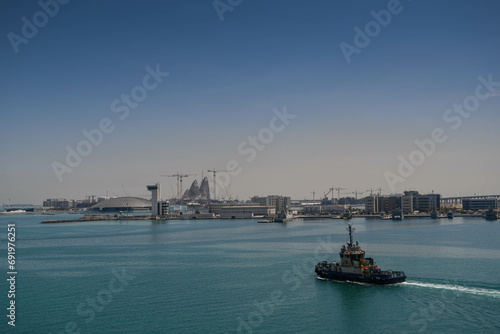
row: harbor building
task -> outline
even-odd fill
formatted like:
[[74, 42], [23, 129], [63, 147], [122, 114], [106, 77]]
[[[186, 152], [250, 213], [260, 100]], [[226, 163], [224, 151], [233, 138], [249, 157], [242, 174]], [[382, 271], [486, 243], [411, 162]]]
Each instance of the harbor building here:
[[291, 198], [286, 196], [272, 195], [268, 195], [270, 196], [254, 196], [250, 199], [252, 203], [257, 203], [262, 206], [274, 206], [275, 208], [278, 213], [285, 211], [291, 204]]
[[406, 194], [401, 197], [401, 208], [404, 214], [409, 214], [413, 212], [414, 211], [414, 207], [413, 203], [414, 203], [412, 195], [408, 195]]
[[275, 206], [248, 205], [234, 205], [228, 206], [221, 207], [220, 218], [233, 219], [246, 218], [267, 217], [276, 215], [276, 210]]
[[414, 211], [425, 211], [439, 210], [441, 206], [441, 194], [419, 194], [418, 191], [405, 191], [402, 197], [402, 208], [405, 213], [411, 213]]
[[422, 195], [418, 195], [413, 197], [413, 202], [414, 210], [424, 211], [439, 210], [440, 206], [441, 200], [440, 201], [441, 195], [439, 194], [426, 194]]
[[105, 200], [94, 205], [89, 208], [90, 211], [109, 212], [117, 212], [121, 211], [126, 212], [142, 211], [146, 211], [151, 209], [151, 201], [142, 198], [134, 197], [118, 197]]
[[239, 206], [259, 206], [259, 204], [257, 203], [241, 203], [235, 202], [227, 203], [229, 202], [223, 203], [224, 202], [220, 203], [211, 203], [209, 206], [209, 212], [219, 216], [222, 211], [222, 208], [226, 207]]
[[379, 212], [378, 207], [379, 207], [378, 202], [378, 196], [369, 196], [365, 197], [365, 211], [368, 213], [374, 214]]
[[439, 210], [441, 206], [441, 194], [419, 194], [418, 191], [405, 191], [403, 195], [377, 196], [367, 196], [365, 199], [365, 208], [366, 212], [371, 214], [384, 213], [388, 213], [393, 211], [396, 209], [401, 209], [405, 214], [409, 214], [415, 211], [421, 211], [425, 212], [435, 210]]
[[62, 198], [55, 198], [51, 199], [48, 199], [43, 202], [43, 208], [51, 208], [64, 209], [68, 209], [73, 207], [75, 201]]
[[401, 196], [381, 196], [379, 199], [379, 212], [383, 212], [388, 213], [393, 211], [399, 208], [401, 208]]
[[298, 206], [296, 211], [300, 211], [304, 214], [312, 215], [329, 214], [341, 213], [345, 211], [345, 209], [343, 205], [332, 204], [328, 204], [308, 203], [302, 203], [299, 208]]
[[387, 213], [391, 212], [398, 208], [401, 208], [401, 195], [392, 195], [390, 196], [369, 196], [365, 197], [365, 211], [370, 214]]
[[494, 209], [498, 209], [499, 207], [499, 199], [497, 198], [483, 198], [481, 199], [463, 199], [462, 202], [462, 206], [464, 210], [475, 210], [473, 211], [482, 210], [486, 210], [490, 208]]

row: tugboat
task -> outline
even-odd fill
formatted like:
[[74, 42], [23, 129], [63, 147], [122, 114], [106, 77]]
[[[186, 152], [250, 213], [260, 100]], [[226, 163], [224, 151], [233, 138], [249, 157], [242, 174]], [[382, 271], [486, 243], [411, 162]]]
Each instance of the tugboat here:
[[273, 220], [274, 223], [281, 223], [289, 221], [293, 219], [293, 216], [291, 212], [287, 210], [284, 210], [276, 216]]
[[490, 207], [489, 210], [484, 213], [484, 218], [487, 220], [493, 221], [498, 219], [497, 213]]
[[365, 251], [360, 248], [357, 241], [354, 245], [352, 233], [354, 229], [351, 224], [348, 224], [349, 238], [347, 245], [343, 245], [339, 253], [341, 262], [330, 262], [324, 261], [315, 265], [315, 271], [319, 277], [341, 281], [347, 281], [360, 282], [374, 284], [391, 284], [405, 282], [406, 276], [404, 272], [387, 270], [383, 271], [377, 266], [372, 258], [365, 258]]
[[433, 210], [430, 214], [430, 218], [432, 219], [436, 219], [438, 218], [438, 214], [436, 210]]
[[450, 210], [447, 214], [447, 218], [449, 219], [453, 219], [453, 212], [451, 211]]
[[341, 218], [344, 219], [351, 219], [352, 217], [352, 213], [347, 209], [342, 213]]
[[403, 212], [398, 208], [396, 209], [392, 212], [392, 220], [402, 220], [404, 217]]

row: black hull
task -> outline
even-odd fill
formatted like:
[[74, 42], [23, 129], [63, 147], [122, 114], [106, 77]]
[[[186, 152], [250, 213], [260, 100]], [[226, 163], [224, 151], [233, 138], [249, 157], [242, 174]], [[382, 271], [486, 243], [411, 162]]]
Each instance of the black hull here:
[[315, 270], [319, 277], [338, 281], [342, 281], [357, 282], [371, 284], [384, 285], [389, 284], [393, 284], [405, 282], [407, 276], [402, 272], [393, 272], [389, 273], [383, 272], [379, 273], [375, 273], [366, 276], [357, 274], [341, 273], [341, 272], [326, 270], [322, 268], [317, 266]]

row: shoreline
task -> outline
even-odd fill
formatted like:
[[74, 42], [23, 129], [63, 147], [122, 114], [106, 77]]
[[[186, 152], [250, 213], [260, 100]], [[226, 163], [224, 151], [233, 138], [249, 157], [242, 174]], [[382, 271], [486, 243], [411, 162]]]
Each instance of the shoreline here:
[[[122, 216], [118, 217], [103, 215], [92, 215], [73, 219], [47, 220], [40, 222], [43, 224], [51, 224], [64, 223], [77, 222], [100, 221], [112, 221], [135, 220], [212, 220], [231, 220], [230, 218], [221, 218], [217, 217], [211, 218], [197, 218], [185, 219], [178, 217], [166, 217], [142, 216]], [[301, 215], [293, 218], [294, 219], [326, 219], [345, 220], [337, 215]], [[391, 219], [383, 219], [378, 215], [353, 215], [353, 218], [366, 218], [376, 220], [393, 220]], [[430, 214], [424, 215], [418, 214], [420, 215], [405, 215], [404, 219], [431, 218]], [[484, 218], [480, 215], [474, 214], [457, 214], [453, 217], [459, 217]], [[235, 218], [232, 220], [240, 219], [262, 219], [262, 217], [258, 217], [254, 218]], [[440, 216], [434, 219], [449, 219], [445, 216]]]

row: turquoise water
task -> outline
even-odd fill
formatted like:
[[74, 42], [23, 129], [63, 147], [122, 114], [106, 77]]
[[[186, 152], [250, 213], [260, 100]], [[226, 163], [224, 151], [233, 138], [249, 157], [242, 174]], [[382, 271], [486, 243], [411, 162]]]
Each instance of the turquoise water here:
[[[7, 324], [8, 286], [4, 278], [0, 287], [3, 314], [0, 332], [7, 333], [341, 333], [377, 332], [382, 333], [500, 333], [500, 222], [486, 222], [480, 218], [456, 218], [452, 220], [410, 219], [400, 222], [354, 219], [355, 238], [382, 269], [404, 270], [409, 282], [391, 286], [374, 286], [318, 280], [314, 272], [314, 264], [324, 259], [337, 261], [339, 248], [347, 240], [346, 223], [338, 220], [295, 221], [284, 224], [259, 224], [252, 220], [184, 221], [140, 221], [39, 224], [47, 215], [0, 216], [0, 247], [3, 255], [1, 270], [7, 279], [7, 223], [15, 223], [17, 232], [16, 321], [15, 330]], [[68, 218], [76, 215], [57, 215], [48, 218]]]

